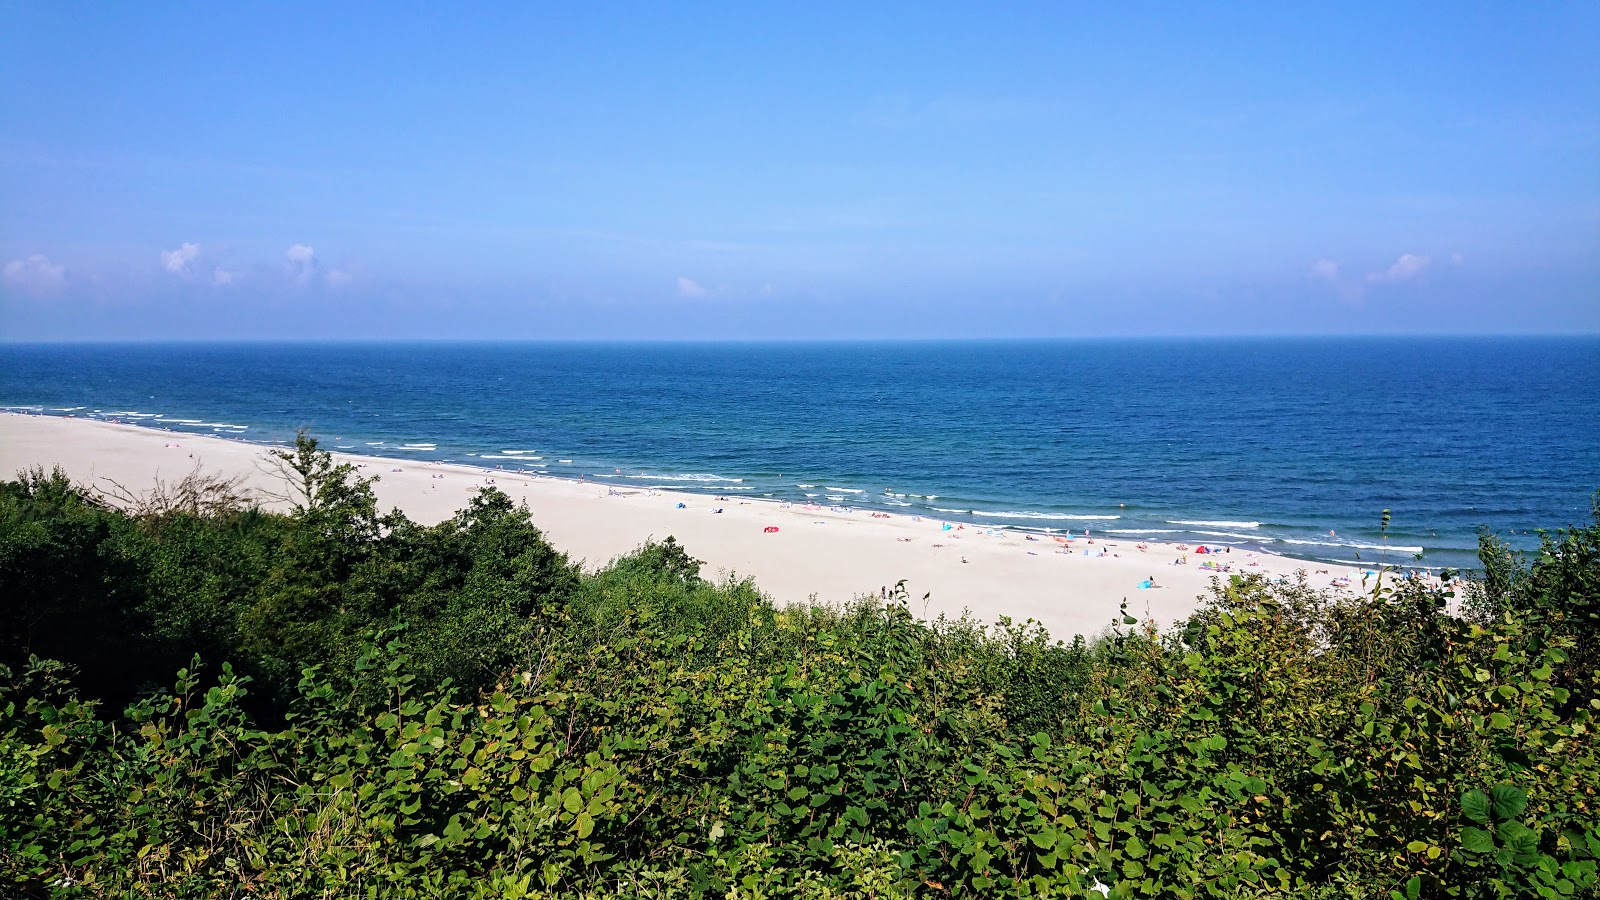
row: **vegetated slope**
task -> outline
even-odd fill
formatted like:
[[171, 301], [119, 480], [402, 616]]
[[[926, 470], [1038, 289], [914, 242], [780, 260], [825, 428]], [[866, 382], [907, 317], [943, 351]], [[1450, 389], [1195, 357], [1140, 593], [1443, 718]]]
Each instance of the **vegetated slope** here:
[[280, 515], [175, 490], [129, 514], [58, 477], [35, 472], [0, 486], [0, 589], [6, 670], [0, 702], [0, 880], [18, 896], [972, 897], [1173, 896], [1594, 896], [1600, 844], [1595, 735], [1600, 524], [1553, 534], [1526, 565], [1485, 536], [1485, 576], [1470, 588], [1463, 616], [1447, 612], [1448, 595], [1388, 577], [1357, 599], [1243, 577], [1224, 583], [1190, 621], [1164, 634], [1125, 616], [1094, 641], [1055, 642], [1034, 626], [914, 621], [902, 596], [843, 609], [773, 608], [749, 582], [708, 583], [676, 542], [653, 543], [595, 573], [582, 573], [544, 542], [527, 511], [488, 489], [454, 519], [429, 529], [376, 510], [369, 487], [305, 440], [283, 460], [301, 479], [294, 511]]

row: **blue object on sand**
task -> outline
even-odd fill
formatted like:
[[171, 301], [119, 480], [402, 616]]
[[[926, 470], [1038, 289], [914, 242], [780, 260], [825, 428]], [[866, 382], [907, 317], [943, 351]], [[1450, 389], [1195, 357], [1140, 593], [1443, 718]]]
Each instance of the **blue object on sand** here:
[[1152, 583], [1148, 580], [1145, 580], [1138, 583], [1137, 588], [1140, 589], [1148, 589], [1152, 587]]

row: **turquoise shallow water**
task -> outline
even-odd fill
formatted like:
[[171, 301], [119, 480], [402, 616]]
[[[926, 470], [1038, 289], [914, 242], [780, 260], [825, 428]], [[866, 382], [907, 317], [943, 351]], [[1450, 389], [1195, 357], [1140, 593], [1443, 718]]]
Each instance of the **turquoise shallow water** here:
[[[1430, 566], [1471, 564], [1477, 526], [1488, 524], [1526, 547], [1535, 539], [1523, 532], [1588, 520], [1591, 493], [1600, 486], [1600, 338], [1301, 339], [789, 344], [229, 344], [0, 346], [0, 404], [45, 414], [88, 415], [255, 441], [284, 440], [301, 424], [341, 448], [409, 458], [438, 459], [683, 489], [841, 503], [976, 522], [1260, 547], [1308, 559], [1421, 562]], [[1387, 542], [1377, 527], [1385, 507], [1394, 515]]]

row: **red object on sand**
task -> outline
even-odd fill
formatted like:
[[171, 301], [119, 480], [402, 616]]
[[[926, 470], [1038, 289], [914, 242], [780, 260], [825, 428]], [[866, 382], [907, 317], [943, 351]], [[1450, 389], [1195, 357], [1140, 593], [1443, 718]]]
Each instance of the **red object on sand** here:
[[779, 527], [775, 526], [766, 526], [763, 530], [764, 533], [775, 533], [779, 532]]

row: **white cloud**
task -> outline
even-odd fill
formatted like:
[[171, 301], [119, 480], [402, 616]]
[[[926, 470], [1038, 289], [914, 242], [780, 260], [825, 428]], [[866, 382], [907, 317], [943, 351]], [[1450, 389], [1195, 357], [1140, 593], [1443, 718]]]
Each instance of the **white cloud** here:
[[188, 274], [191, 265], [200, 253], [200, 245], [190, 242], [184, 242], [175, 250], [162, 250], [160, 256], [162, 265], [165, 270], [172, 273], [182, 275]]
[[213, 286], [221, 287], [233, 284], [238, 274], [227, 270], [220, 267], [216, 267], [213, 272], [211, 282]]
[[1310, 269], [1310, 275], [1314, 278], [1331, 282], [1336, 280], [1339, 273], [1340, 265], [1336, 262], [1326, 258], [1322, 258], [1313, 263]]
[[290, 246], [285, 253], [285, 257], [296, 281], [303, 284], [311, 280], [316, 268], [316, 256], [314, 248], [308, 245], [297, 243]]
[[347, 285], [352, 281], [354, 276], [347, 271], [335, 269], [326, 273], [326, 280], [329, 285], [335, 287], [341, 287]]
[[25, 258], [8, 261], [2, 269], [5, 281], [30, 291], [45, 292], [59, 287], [65, 282], [65, 270], [63, 266], [53, 263], [49, 258], [42, 254], [35, 253]]
[[1367, 280], [1372, 283], [1398, 283], [1412, 280], [1421, 275], [1431, 262], [1429, 257], [1407, 253], [1401, 255], [1387, 270], [1368, 274]]
[[708, 290], [697, 282], [684, 276], [679, 276], [676, 283], [679, 296], [690, 298], [700, 298], [708, 295]]

